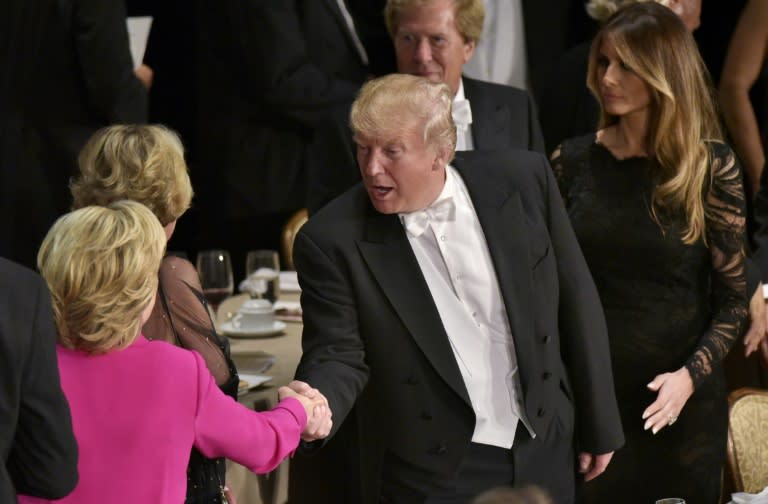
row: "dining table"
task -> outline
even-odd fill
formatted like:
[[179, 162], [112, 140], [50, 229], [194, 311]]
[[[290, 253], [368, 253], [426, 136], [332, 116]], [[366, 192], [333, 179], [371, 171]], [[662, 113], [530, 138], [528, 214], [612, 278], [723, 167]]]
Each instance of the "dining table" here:
[[[255, 336], [247, 336], [237, 335], [226, 331], [227, 324], [237, 312], [239, 308], [250, 296], [246, 294], [240, 294], [224, 300], [219, 307], [215, 318], [220, 334], [228, 339], [233, 360], [240, 374], [247, 376], [255, 374], [264, 375], [270, 378], [267, 382], [250, 389], [242, 390], [238, 398], [239, 402], [258, 411], [268, 410], [278, 402], [277, 391], [280, 386], [286, 385], [292, 380], [301, 355], [301, 335], [303, 326], [299, 317], [278, 317], [284, 324], [280, 330], [265, 335]], [[226, 483], [236, 498], [238, 504], [281, 504], [287, 502], [288, 474], [288, 458], [278, 468], [266, 475], [256, 475], [244, 467], [232, 461], [227, 461]], [[281, 291], [279, 302], [298, 305], [299, 295], [296, 291]], [[270, 363], [268, 369], [264, 369], [265, 365]]]

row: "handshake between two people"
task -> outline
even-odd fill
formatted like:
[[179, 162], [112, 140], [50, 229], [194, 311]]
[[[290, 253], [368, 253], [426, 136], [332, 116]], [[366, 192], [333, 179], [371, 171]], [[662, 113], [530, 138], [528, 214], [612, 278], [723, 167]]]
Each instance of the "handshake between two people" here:
[[307, 424], [302, 432], [301, 439], [307, 442], [310, 442], [326, 438], [329, 434], [333, 425], [332, 420], [332, 413], [325, 396], [320, 391], [301, 381], [295, 380], [284, 386], [278, 388], [278, 396], [280, 400], [290, 397], [297, 399], [303, 406], [307, 415]]

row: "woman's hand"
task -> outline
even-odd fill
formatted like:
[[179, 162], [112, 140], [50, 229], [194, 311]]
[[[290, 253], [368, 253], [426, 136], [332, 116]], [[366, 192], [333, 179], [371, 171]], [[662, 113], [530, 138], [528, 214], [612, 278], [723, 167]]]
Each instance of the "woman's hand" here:
[[749, 308], [750, 320], [750, 327], [744, 338], [745, 356], [747, 357], [752, 353], [760, 348], [762, 342], [766, 340], [766, 332], [768, 321], [768, 316], [763, 295], [763, 284], [759, 283], [757, 288], [750, 300]]
[[292, 397], [300, 401], [304, 407], [307, 415], [308, 422], [302, 432], [302, 439], [309, 442], [324, 438], [328, 436], [333, 425], [332, 418], [332, 412], [324, 395], [316, 389], [301, 381], [294, 380], [287, 386], [280, 387], [278, 390], [279, 399], [281, 400], [287, 397]]
[[647, 407], [642, 416], [645, 421], [644, 430], [651, 429], [654, 435], [664, 427], [672, 425], [677, 419], [687, 401], [694, 391], [693, 381], [687, 369], [683, 367], [672, 373], [664, 373], [656, 376], [647, 386], [650, 390], [658, 392], [657, 399]]

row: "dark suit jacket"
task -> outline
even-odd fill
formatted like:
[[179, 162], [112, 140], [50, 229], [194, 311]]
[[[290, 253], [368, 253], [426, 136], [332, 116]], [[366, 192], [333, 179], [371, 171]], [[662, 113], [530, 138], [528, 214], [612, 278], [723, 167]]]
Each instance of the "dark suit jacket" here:
[[[304, 206], [309, 166], [353, 162], [347, 124], [349, 108], [360, 86], [367, 76], [367, 70], [353, 44], [350, 34], [335, 0], [224, 0], [209, 5], [201, 24], [199, 122], [198, 144], [201, 155], [201, 170], [211, 177], [210, 184], [218, 189], [210, 211], [241, 217], [294, 210]], [[316, 138], [323, 134], [323, 142]]]
[[15, 502], [14, 487], [18, 493], [50, 499], [62, 498], [74, 489], [77, 482], [77, 446], [72, 429], [69, 407], [60, 385], [55, 349], [56, 333], [53, 322], [49, 293], [39, 276], [0, 257], [0, 451], [4, 456], [0, 470], [0, 503]]
[[146, 122], [146, 92], [134, 74], [129, 50], [123, 0], [6, 0], [0, 3], [0, 68], [5, 69], [0, 80], [0, 183], [3, 187], [4, 208], [0, 215], [0, 254], [33, 267], [39, 242], [56, 217], [68, 208], [70, 200], [67, 184], [76, 169], [76, 156], [88, 137], [99, 128], [114, 123]]
[[470, 103], [473, 121], [471, 125], [475, 150], [495, 150], [511, 148], [534, 151], [544, 153], [544, 142], [532, 99], [527, 92], [516, 88], [462, 77], [465, 96]]
[[[334, 414], [334, 432], [356, 404], [360, 441], [351, 445], [359, 452], [363, 502], [376, 502], [385, 453], [434, 475], [446, 477], [455, 473], [471, 440], [475, 419], [468, 395], [434, 302], [397, 215], [381, 215], [374, 210], [363, 187], [357, 185], [313, 216], [296, 237], [294, 256], [301, 285], [304, 314], [303, 354], [296, 376], [325, 393]], [[575, 408], [575, 439], [578, 449], [598, 453], [614, 450], [624, 442], [614, 394], [605, 323], [597, 293], [577, 243], [546, 159], [539, 154], [521, 151], [458, 153], [455, 163], [466, 184], [486, 237], [515, 341], [526, 412], [537, 434], [546, 438], [549, 424], [557, 419], [564, 425], [573, 428]]]

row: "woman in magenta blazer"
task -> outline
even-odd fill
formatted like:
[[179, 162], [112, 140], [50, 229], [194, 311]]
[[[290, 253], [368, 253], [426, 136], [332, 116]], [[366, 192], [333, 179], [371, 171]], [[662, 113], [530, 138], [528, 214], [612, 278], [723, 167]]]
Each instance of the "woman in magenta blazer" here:
[[[303, 430], [307, 430], [308, 413], [320, 418], [328, 413], [322, 400], [310, 400], [283, 387], [279, 391], [282, 400], [272, 411], [260, 413], [247, 409], [220, 391], [200, 355], [161, 341], [148, 341], [139, 331], [152, 310], [166, 238], [158, 220], [151, 211], [137, 202], [119, 201], [104, 207], [87, 207], [65, 215], [56, 222], [45, 239], [38, 255], [38, 266], [51, 291], [59, 340], [57, 351], [63, 389], [69, 401], [79, 452], [79, 483], [71, 495], [57, 502], [76, 503], [183, 503], [185, 495], [187, 465], [192, 445], [208, 457], [228, 457], [255, 472], [269, 472], [296, 448]], [[19, 496], [19, 503], [45, 502], [34, 498]]]

